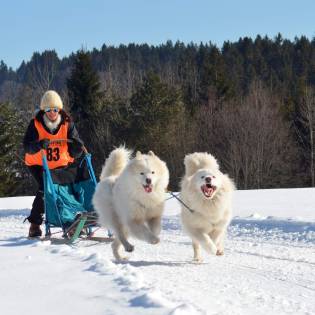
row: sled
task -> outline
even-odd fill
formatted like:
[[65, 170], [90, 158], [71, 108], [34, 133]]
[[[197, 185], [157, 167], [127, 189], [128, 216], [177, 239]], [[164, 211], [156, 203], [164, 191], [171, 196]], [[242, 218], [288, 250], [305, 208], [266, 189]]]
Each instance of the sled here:
[[[43, 171], [44, 193], [45, 223], [45, 239], [52, 239], [52, 228], [61, 228], [65, 242], [72, 243], [84, 232], [86, 238], [92, 237], [94, 227], [98, 227], [97, 220], [97, 215], [93, 208], [92, 199], [97, 183], [91, 160], [91, 155], [85, 150], [83, 158], [63, 168], [49, 169], [46, 155], [42, 150]], [[109, 238], [111, 237], [109, 231]]]

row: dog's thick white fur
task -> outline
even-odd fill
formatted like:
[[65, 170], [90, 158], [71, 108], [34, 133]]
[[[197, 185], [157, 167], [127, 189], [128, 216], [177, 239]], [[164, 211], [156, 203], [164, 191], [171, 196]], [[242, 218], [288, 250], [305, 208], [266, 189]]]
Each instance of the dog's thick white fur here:
[[161, 230], [161, 218], [164, 207], [165, 195], [169, 180], [169, 171], [164, 161], [160, 160], [151, 150], [147, 155], [137, 151], [135, 158], [131, 159], [131, 152], [123, 147], [119, 147], [111, 152], [103, 167], [99, 182], [93, 197], [93, 205], [99, 216], [99, 221], [101, 225], [112, 230], [115, 236], [112, 246], [114, 257], [118, 260], [127, 259], [120, 254], [122, 245], [127, 252], [133, 252], [134, 246], [127, 241], [130, 235], [140, 240], [145, 241], [151, 244], [156, 244], [160, 241], [158, 236]]
[[224, 240], [227, 227], [230, 222], [232, 214], [231, 206], [232, 204], [232, 194], [235, 189], [234, 183], [228, 176], [220, 171], [217, 160], [210, 154], [197, 152], [185, 156], [184, 162], [185, 166], [185, 174], [181, 182], [181, 199], [185, 205], [181, 204], [181, 215], [183, 228], [192, 239], [195, 261], [201, 261], [200, 246], [209, 254], [223, 255], [224, 251]]

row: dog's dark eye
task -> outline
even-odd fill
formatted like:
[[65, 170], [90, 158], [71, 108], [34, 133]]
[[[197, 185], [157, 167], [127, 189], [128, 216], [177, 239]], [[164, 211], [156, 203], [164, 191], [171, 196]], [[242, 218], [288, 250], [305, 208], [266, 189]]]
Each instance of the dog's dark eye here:
[[155, 174], [155, 171], [150, 172], [153, 174]]
[[141, 171], [140, 175], [144, 175], [143, 171], [142, 173]]
[[204, 177], [206, 176], [201, 176], [202, 179], [206, 178]]

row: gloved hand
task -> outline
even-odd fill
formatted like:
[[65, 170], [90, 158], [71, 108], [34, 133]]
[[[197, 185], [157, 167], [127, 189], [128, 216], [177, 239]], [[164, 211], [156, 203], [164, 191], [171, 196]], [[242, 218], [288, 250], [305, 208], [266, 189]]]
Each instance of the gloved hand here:
[[50, 140], [45, 138], [45, 139], [40, 140], [39, 143], [40, 147], [43, 149], [47, 149], [50, 143]]
[[80, 158], [82, 154], [84, 151], [82, 143], [75, 140], [72, 140], [68, 145], [70, 156], [76, 159]]

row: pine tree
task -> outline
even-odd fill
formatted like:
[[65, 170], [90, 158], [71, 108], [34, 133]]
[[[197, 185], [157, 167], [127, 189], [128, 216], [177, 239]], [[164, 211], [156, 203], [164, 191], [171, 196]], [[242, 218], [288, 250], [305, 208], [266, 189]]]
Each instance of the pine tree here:
[[0, 103], [0, 145], [1, 149], [0, 154], [0, 196], [9, 196], [14, 195], [19, 188], [23, 171], [23, 163], [17, 157], [17, 149], [21, 143], [22, 135], [24, 131], [21, 119], [9, 103]]
[[130, 124], [128, 129], [128, 133], [126, 140], [128, 146], [143, 152], [153, 151], [168, 163], [170, 172], [172, 173], [170, 187], [175, 187], [175, 183], [177, 178], [182, 171], [180, 167], [175, 163], [183, 157], [183, 148], [180, 136], [185, 134], [184, 126], [185, 122], [185, 111], [181, 93], [177, 90], [161, 82], [157, 75], [150, 73], [143, 83], [135, 92], [132, 96], [130, 101], [131, 113], [129, 113]]
[[100, 82], [98, 76], [96, 72], [92, 67], [91, 59], [88, 53], [80, 49], [76, 55], [70, 77], [67, 81], [67, 84], [70, 110], [76, 121], [81, 122], [86, 119], [92, 118], [100, 108], [100, 101], [102, 94], [100, 91]]
[[226, 73], [225, 61], [220, 51], [216, 46], [211, 45], [209, 46], [200, 46], [199, 56], [200, 80], [199, 93], [201, 102], [205, 104], [209, 102], [214, 91], [217, 99], [221, 100], [231, 98], [234, 94], [232, 81], [229, 79]]
[[129, 137], [132, 143], [140, 149], [147, 150], [152, 149], [152, 147], [158, 149], [168, 142], [168, 136], [173, 129], [178, 114], [182, 112], [184, 107], [179, 92], [162, 83], [157, 75], [150, 73], [144, 82], [142, 86], [139, 87], [131, 97], [130, 105], [132, 109], [133, 115], [131, 118], [131, 128]]
[[101, 99], [103, 94], [100, 90], [100, 82], [97, 74], [92, 67], [92, 66], [89, 54], [82, 50], [77, 53], [71, 73], [71, 75], [67, 82], [70, 110], [78, 128], [81, 136], [86, 144], [89, 144], [89, 149], [92, 151], [96, 150], [97, 146], [97, 135], [96, 133], [99, 115], [102, 105]]

